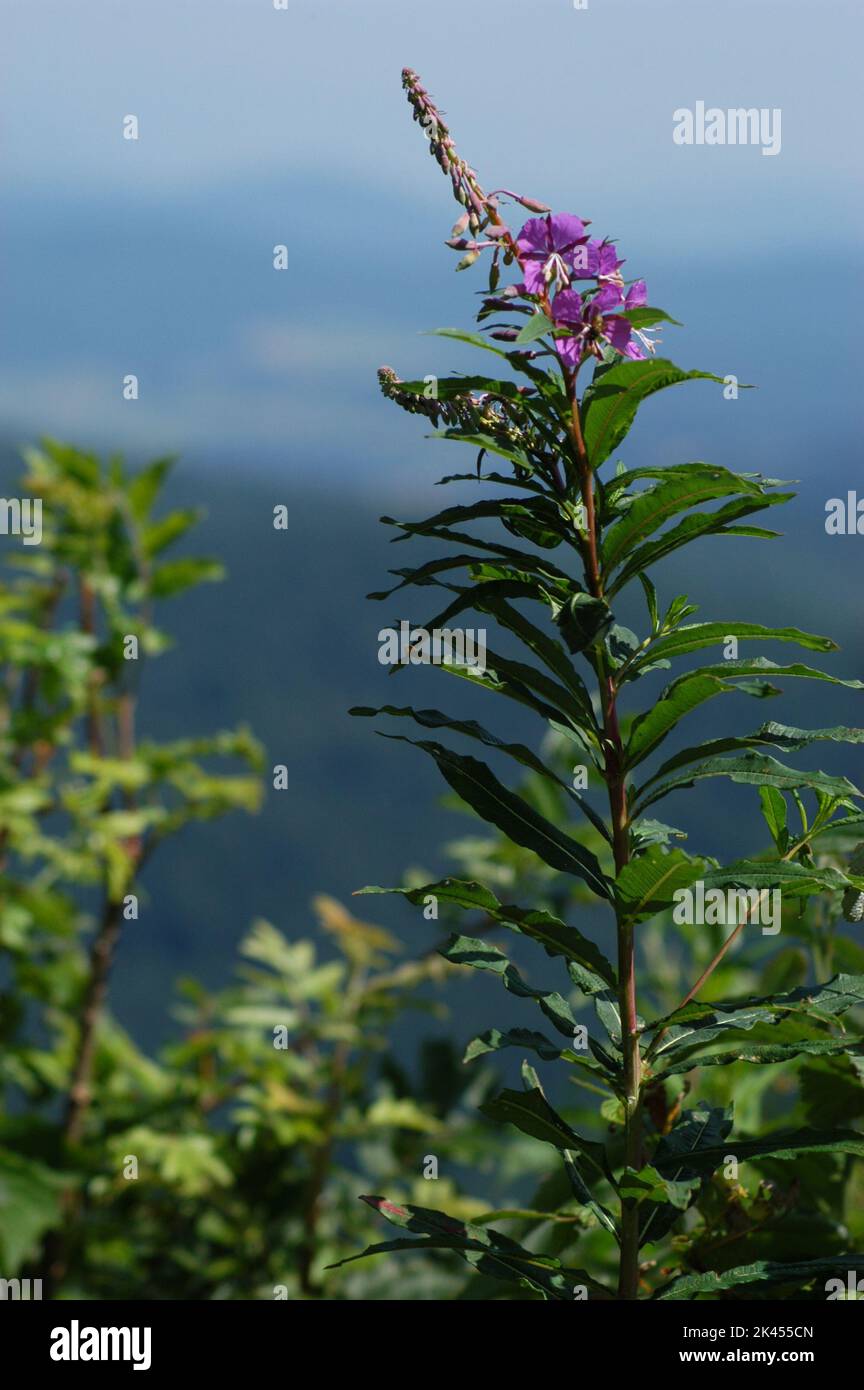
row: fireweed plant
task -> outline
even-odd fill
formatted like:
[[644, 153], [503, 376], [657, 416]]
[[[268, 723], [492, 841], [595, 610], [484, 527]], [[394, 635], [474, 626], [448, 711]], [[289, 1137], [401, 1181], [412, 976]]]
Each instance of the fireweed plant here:
[[[844, 974], [772, 995], [704, 1002], [706, 986], [746, 927], [779, 889], [787, 911], [799, 913], [813, 895], [833, 895], [853, 921], [864, 889], [860, 859], [827, 862], [819, 837], [861, 836], [861, 794], [846, 777], [794, 769], [763, 750], [795, 751], [818, 741], [861, 743], [864, 731], [840, 727], [804, 730], [769, 721], [751, 733], [682, 748], [649, 772], [644, 766], [686, 715], [717, 695], [735, 691], [759, 699], [780, 694], [773, 682], [788, 676], [864, 689], [799, 662], [776, 662], [760, 654], [724, 659], [729, 638], [760, 644], [769, 640], [823, 653], [836, 649], [829, 638], [739, 621], [689, 622], [696, 608], [682, 595], [663, 608], [648, 573], [662, 558], [706, 535], [764, 538], [778, 534], [743, 521], [792, 497], [779, 481], [702, 462], [604, 470], [633, 425], [640, 403], [659, 390], [694, 379], [723, 382], [711, 373], [683, 370], [654, 352], [653, 331], [674, 319], [650, 305], [643, 280], [626, 281], [616, 244], [590, 234], [585, 219], [502, 189], [488, 194], [455, 148], [447, 127], [414, 71], [402, 79], [414, 115], [462, 210], [448, 244], [461, 254], [458, 270], [488, 256], [488, 287], [481, 295], [477, 332], [438, 330], [495, 358], [495, 374], [404, 382], [388, 367], [379, 372], [384, 396], [439, 426], [437, 435], [478, 449], [477, 470], [442, 481], [478, 481], [506, 493], [399, 526], [398, 541], [417, 536], [452, 543], [456, 552], [395, 572], [402, 588], [439, 586], [453, 598], [422, 630], [441, 629], [468, 609], [492, 619], [526, 649], [523, 661], [487, 649], [485, 667], [452, 659], [440, 669], [529, 708], [572, 746], [573, 761], [606, 789], [604, 813], [524, 745], [504, 742], [476, 722], [394, 705], [352, 713], [409, 717], [426, 730], [449, 729], [507, 756], [562, 791], [585, 820], [585, 834], [577, 840], [500, 782], [485, 763], [425, 738], [417, 740], [458, 796], [499, 832], [581, 886], [615, 916], [616, 964], [578, 929], [547, 910], [507, 905], [481, 882], [453, 879], [396, 890], [434, 917], [439, 901], [539, 943], [593, 1006], [601, 1036], [587, 1036], [563, 994], [528, 985], [503, 951], [483, 937], [452, 936], [442, 952], [450, 961], [496, 973], [509, 992], [537, 1005], [564, 1042], [527, 1029], [491, 1030], [469, 1046], [468, 1057], [512, 1046], [565, 1062], [620, 1120], [605, 1143], [581, 1136], [551, 1107], [534, 1067], [523, 1063], [524, 1091], [505, 1090], [481, 1109], [561, 1151], [576, 1204], [616, 1244], [617, 1290], [556, 1258], [534, 1253], [485, 1223], [467, 1224], [435, 1211], [374, 1197], [364, 1198], [407, 1235], [363, 1253], [423, 1247], [456, 1251], [475, 1268], [546, 1298], [753, 1296], [743, 1285], [797, 1292], [839, 1270], [864, 1270], [864, 1259], [850, 1252], [786, 1263], [764, 1260], [732, 1269], [668, 1276], [653, 1251], [687, 1224], [729, 1159], [837, 1162], [849, 1172], [864, 1155], [864, 1135], [845, 1129], [774, 1130], [763, 1137], [735, 1137], [730, 1107], [681, 1104], [698, 1066], [774, 1064], [796, 1056], [861, 1058], [863, 1040], [845, 1026], [864, 1003], [864, 975]], [[674, 1011], [648, 1021], [639, 1014], [636, 946], [640, 925], [670, 909], [686, 889], [736, 891], [732, 928]], [[670, 793], [716, 776], [756, 788], [774, 848], [772, 855], [725, 865], [671, 845], [682, 834], [654, 818], [654, 808]], [[705, 664], [676, 675], [644, 712], [624, 715], [619, 704], [639, 679], [696, 653], [707, 653]], [[640, 636], [615, 621], [620, 596], [635, 583], [643, 590], [648, 623]], [[504, 526], [506, 541], [480, 538], [462, 528], [492, 519]], [[505, 221], [503, 204], [518, 204], [530, 214], [521, 226]], [[515, 603], [536, 604], [548, 621], [538, 626]], [[506, 472], [481, 470], [492, 456], [510, 466]], [[549, 558], [554, 550], [576, 562], [572, 568]]]

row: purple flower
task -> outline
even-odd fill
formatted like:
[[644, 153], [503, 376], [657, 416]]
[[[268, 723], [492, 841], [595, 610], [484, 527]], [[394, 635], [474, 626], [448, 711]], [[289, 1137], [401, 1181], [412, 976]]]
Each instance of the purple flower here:
[[590, 238], [576, 249], [573, 257], [572, 278], [579, 279], [596, 279], [602, 284], [606, 283], [623, 286], [620, 268], [625, 262], [618, 257], [614, 243], [596, 238]]
[[530, 294], [542, 294], [554, 279], [568, 285], [575, 249], [587, 240], [584, 221], [574, 215], [563, 213], [528, 220], [521, 229], [516, 241], [525, 274], [525, 291]]
[[573, 288], [559, 291], [551, 306], [556, 327], [570, 330], [570, 335], [556, 340], [556, 350], [563, 360], [576, 368], [587, 354], [600, 357], [603, 345], [607, 345], [629, 359], [643, 359], [652, 346], [644, 335], [636, 334], [628, 320], [619, 313], [610, 312], [616, 309], [628, 310], [645, 305], [647, 298], [644, 281], [636, 281], [624, 298], [618, 286], [606, 284], [594, 296], [583, 296]]

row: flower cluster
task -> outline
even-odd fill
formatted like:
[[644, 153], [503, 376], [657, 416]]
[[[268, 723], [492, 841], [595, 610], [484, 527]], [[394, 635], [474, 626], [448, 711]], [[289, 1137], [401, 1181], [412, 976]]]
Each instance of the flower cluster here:
[[[521, 283], [507, 286], [485, 303], [485, 310], [510, 307], [514, 298], [526, 298], [539, 305], [553, 321], [557, 356], [573, 370], [589, 357], [602, 358], [609, 348], [630, 359], [642, 359], [655, 348], [648, 334], [631, 323], [627, 314], [648, 304], [645, 283], [638, 279], [626, 289], [615, 244], [589, 236], [585, 219], [566, 213], [552, 214], [544, 203], [503, 188], [487, 194], [480, 185], [475, 171], [458, 155], [446, 123], [415, 72], [405, 68], [401, 79], [414, 115], [429, 140], [430, 152], [452, 183], [454, 196], [464, 210], [446, 243], [453, 249], [465, 253], [457, 269], [468, 268], [484, 249], [493, 249], [493, 269], [489, 286], [497, 286], [501, 256], [505, 265], [516, 263], [524, 276]], [[509, 199], [540, 215], [530, 218], [515, 237], [500, 216], [500, 198]], [[511, 342], [519, 335], [512, 328], [495, 329], [491, 336]], [[574, 289], [574, 282], [593, 282], [593, 288]]]
[[[645, 282], [638, 279], [625, 291], [620, 259], [613, 243], [588, 236], [586, 221], [567, 213], [529, 219], [514, 240], [525, 280], [515, 290], [520, 295], [541, 298], [549, 308], [556, 331], [556, 349], [562, 360], [575, 369], [587, 356], [602, 357], [605, 346], [631, 359], [644, 358], [655, 347], [645, 333], [633, 327], [625, 314], [648, 304]], [[573, 286], [576, 281], [595, 281], [594, 287], [583, 293]]]

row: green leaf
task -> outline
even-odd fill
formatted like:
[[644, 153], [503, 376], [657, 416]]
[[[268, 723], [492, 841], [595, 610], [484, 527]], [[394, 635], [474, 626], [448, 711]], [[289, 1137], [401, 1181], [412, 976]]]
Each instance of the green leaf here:
[[760, 802], [763, 816], [776, 847], [781, 854], [785, 852], [789, 842], [789, 836], [787, 828], [787, 807], [784, 795], [777, 788], [770, 786], [762, 786], [759, 790]]
[[664, 311], [650, 306], [641, 307], [622, 311], [622, 316], [630, 322], [636, 328], [647, 328], [661, 322], [667, 322], [675, 326], [684, 326]]
[[543, 311], [538, 311], [529, 318], [515, 340], [515, 346], [522, 346], [530, 343], [553, 330], [555, 326]]
[[127, 494], [133, 516], [139, 522], [145, 521], [148, 517], [170, 470], [176, 461], [172, 455], [155, 460], [147, 465], [132, 478], [127, 487]]
[[528, 1091], [503, 1090], [497, 1097], [482, 1104], [480, 1110], [487, 1118], [512, 1124], [521, 1131], [562, 1151], [574, 1151], [581, 1155], [603, 1176], [610, 1180], [604, 1145], [583, 1138], [576, 1134], [548, 1103], [540, 1090], [536, 1088]]
[[[661, 480], [651, 489], [635, 494], [623, 515], [606, 533], [602, 549], [604, 570], [610, 571], [631, 551], [635, 543], [656, 531], [673, 516], [698, 504], [741, 493], [759, 497], [764, 491], [757, 483], [724, 469], [705, 464], [690, 465], [662, 469]], [[616, 493], [622, 480], [620, 476], [614, 483]]]
[[[670, 660], [696, 650], [724, 643], [728, 637], [751, 640], [768, 640], [794, 643], [808, 649], [826, 652], [836, 650], [837, 646], [831, 639], [806, 633], [796, 628], [770, 628], [759, 624], [734, 621], [685, 625], [651, 643], [645, 655], [633, 664], [637, 667], [661, 659]], [[735, 673], [747, 675], [764, 671], [773, 674], [813, 674], [820, 678], [830, 680], [835, 678], [811, 672], [806, 668], [779, 668], [762, 659], [743, 662], [729, 661], [702, 670], [729, 678]], [[864, 688], [861, 683], [856, 683], [856, 688]]]
[[486, 645], [486, 667], [483, 672], [475, 665], [460, 665], [453, 661], [440, 666], [441, 671], [500, 694], [530, 708], [550, 722], [559, 722], [581, 730], [585, 717], [581, 700], [544, 673], [529, 664], [505, 658]]
[[433, 757], [446, 781], [477, 814], [495, 826], [516, 843], [534, 852], [551, 867], [580, 878], [601, 898], [609, 899], [612, 891], [595, 855], [550, 823], [520, 797], [503, 786], [485, 764], [473, 758], [456, 754], [437, 743], [398, 738], [419, 747]]
[[428, 331], [428, 336], [440, 336], [483, 349], [503, 358], [507, 357], [506, 353], [489, 342], [486, 338], [479, 334], [453, 328], [440, 328]]
[[649, 1165], [645, 1165], [638, 1172], [627, 1167], [619, 1180], [618, 1189], [620, 1197], [630, 1201], [638, 1206], [646, 1202], [662, 1206], [671, 1205], [680, 1212], [686, 1209], [693, 1195], [694, 1182], [672, 1182], [662, 1177], [657, 1170]]
[[656, 704], [647, 712], [637, 717], [632, 724], [625, 752], [627, 768], [632, 768], [657, 748], [684, 715], [715, 696], [735, 690], [735, 686], [716, 677], [696, 673], [682, 677], [664, 690]]
[[864, 1272], [864, 1258], [856, 1255], [843, 1255], [784, 1264], [762, 1260], [720, 1272], [713, 1271], [682, 1276], [666, 1284], [652, 1296], [659, 1300], [692, 1300], [702, 1294], [710, 1295], [743, 1285], [759, 1284], [775, 1286], [789, 1284], [800, 1290], [802, 1283], [831, 1274], [845, 1282], [849, 1271]]
[[430, 437], [468, 444], [485, 452], [494, 454], [515, 463], [519, 467], [526, 468], [533, 471], [533, 466], [528, 455], [514, 445], [508, 445], [494, 435], [449, 426], [447, 429], [434, 431]]
[[392, 717], [410, 717], [423, 727], [436, 729], [445, 728], [478, 740], [487, 746], [503, 752], [539, 775], [557, 785], [576, 803], [598, 831], [611, 843], [611, 836], [605, 824], [585, 799], [524, 745], [505, 743], [473, 720], [455, 720], [436, 710], [424, 710], [416, 711], [410, 707], [397, 707], [389, 705], [378, 708], [354, 707], [349, 710], [350, 715], [360, 717], [373, 717], [383, 713]]
[[39, 1239], [59, 1221], [61, 1194], [68, 1179], [33, 1159], [2, 1149], [0, 1153], [0, 1254], [2, 1258], [2, 1277], [13, 1278], [26, 1261], [37, 1254]]
[[[722, 1166], [731, 1154], [739, 1162], [764, 1159], [789, 1160], [804, 1154], [827, 1153], [864, 1157], [864, 1136], [853, 1131], [831, 1130], [823, 1132], [809, 1129], [794, 1131], [777, 1131], [761, 1139], [744, 1139], [729, 1137], [722, 1144], [697, 1150], [687, 1155], [687, 1166], [698, 1172], [709, 1173]], [[661, 1171], [674, 1165], [675, 1160], [659, 1156], [659, 1149], [654, 1160], [655, 1166]]]
[[[637, 798], [639, 811], [643, 811], [650, 805], [675, 790], [691, 786], [695, 781], [716, 776], [726, 776], [736, 783], [774, 786], [779, 790], [808, 788], [826, 795], [843, 799], [863, 795], [860, 791], [844, 777], [835, 777], [816, 771], [797, 771], [784, 766], [772, 757], [749, 753], [737, 758], [711, 758], [657, 785], [657, 780], [669, 770], [668, 765], [660, 769], [639, 792]], [[643, 794], [650, 787], [648, 795]]]
[[224, 568], [218, 562], [201, 558], [185, 558], [165, 563], [154, 569], [150, 581], [150, 593], [157, 598], [164, 598], [175, 595], [201, 583], [219, 581], [224, 577]]
[[605, 601], [583, 593], [577, 593], [561, 609], [557, 618], [558, 625], [570, 651], [575, 654], [581, 653], [594, 642], [613, 621], [613, 613]]
[[647, 919], [668, 907], [675, 900], [674, 895], [678, 889], [688, 887], [705, 873], [705, 861], [693, 858], [678, 848], [668, 853], [661, 845], [652, 845], [645, 853], [630, 861], [616, 878], [615, 897], [622, 920], [637, 923]]
[[[493, 1027], [470, 1041], [462, 1061], [466, 1063], [479, 1057], [509, 1047], [516, 1047], [535, 1052], [544, 1060], [558, 1060], [567, 1053], [539, 1032], [520, 1028], [509, 1029], [503, 1032]], [[598, 1065], [596, 1071], [602, 1072]]]
[[856, 680], [845, 680], [800, 664], [780, 665], [766, 658], [758, 657], [725, 661], [715, 664], [702, 667], [689, 674], [715, 675], [724, 679], [737, 680], [743, 677], [765, 677], [778, 678], [787, 677], [813, 679], [854, 689], [864, 689], [864, 682]]
[[[691, 1165], [691, 1156], [704, 1149], [723, 1142], [731, 1129], [731, 1111], [725, 1108], [708, 1106], [703, 1103], [691, 1109], [683, 1111], [670, 1132], [661, 1137], [654, 1156], [654, 1170], [658, 1172], [662, 1163], [666, 1167], [675, 1191], [683, 1191], [679, 1184], [685, 1185], [694, 1197], [701, 1174]], [[664, 1206], [654, 1205], [647, 1214], [640, 1230], [640, 1246], [661, 1240], [680, 1218], [680, 1208], [670, 1202]]]
[[183, 536], [202, 519], [203, 513], [198, 508], [172, 512], [154, 524], [144, 528], [142, 536], [142, 550], [146, 556], [152, 557], [162, 552]]
[[525, 598], [544, 603], [556, 610], [561, 604], [539, 582], [532, 579], [528, 581], [494, 580], [480, 582], [469, 588], [452, 587], [458, 595], [446, 608], [421, 624], [424, 631], [431, 632], [443, 629], [452, 618], [466, 609], [488, 614], [496, 618], [501, 626], [514, 633], [533, 654], [537, 655], [553, 675], [562, 681], [569, 693], [569, 707], [578, 709], [579, 719], [593, 733], [596, 723], [590, 697], [583, 681], [559, 643], [532, 623], [524, 614], [506, 602], [507, 597]]
[[445, 729], [477, 740], [486, 746], [508, 754], [514, 760], [569, 792], [569, 785], [524, 745], [507, 743], [495, 736], [474, 720], [458, 720], [433, 709], [415, 710], [411, 707], [401, 707], [386, 705], [379, 707], [351, 707], [349, 714], [355, 717], [374, 717], [381, 715], [410, 718], [426, 729]]
[[614, 582], [606, 588], [607, 597], [612, 597], [632, 579], [670, 553], [702, 536], [714, 534], [760, 538], [771, 538], [779, 534], [758, 528], [740, 526], [733, 524], [740, 518], [786, 502], [795, 495], [790, 493], [782, 493], [755, 499], [734, 500], [713, 512], [692, 514], [652, 542], [648, 542], [630, 555]]
[[607, 987], [615, 988], [616, 978], [612, 966], [595, 945], [577, 930], [547, 911], [502, 904], [488, 888], [476, 882], [448, 878], [422, 887], [386, 889], [372, 886], [359, 890], [359, 894], [380, 893], [399, 893], [417, 906], [426, 906], [430, 898], [453, 903], [464, 909], [478, 911], [498, 923], [541, 944], [549, 957], [562, 957], [584, 975], [587, 993]]
[[491, 971], [499, 976], [505, 988], [517, 997], [533, 999], [538, 1004], [541, 1010], [559, 1031], [571, 1041], [575, 1036], [577, 1025], [570, 1006], [559, 992], [537, 989], [528, 985], [506, 955], [492, 944], [482, 939], [453, 934], [439, 950], [439, 954], [453, 964]]
[[706, 889], [730, 887], [761, 890], [780, 889], [785, 898], [805, 898], [821, 891], [838, 891], [849, 887], [852, 881], [846, 874], [830, 865], [818, 866], [796, 862], [770, 860], [762, 861], [744, 860], [725, 867], [710, 870], [705, 876]]
[[455, 1219], [435, 1210], [407, 1204], [398, 1206], [379, 1196], [364, 1196], [360, 1198], [391, 1223], [414, 1232], [423, 1239], [382, 1243], [329, 1267], [334, 1269], [351, 1260], [392, 1249], [424, 1247], [456, 1250], [477, 1272], [531, 1289], [545, 1298], [573, 1301], [576, 1286], [583, 1285], [593, 1294], [609, 1297], [609, 1292], [586, 1275], [583, 1271], [563, 1268], [557, 1259], [525, 1250], [516, 1242], [491, 1228]]
[[799, 1039], [791, 1043], [755, 1044], [737, 1044], [735, 1051], [688, 1055], [687, 1059], [672, 1062], [659, 1068], [657, 1074], [668, 1075], [684, 1073], [696, 1067], [732, 1065], [741, 1062], [749, 1064], [766, 1065], [782, 1063], [802, 1055], [864, 1055], [864, 1039], [843, 1037], [828, 1039]]
[[627, 435], [642, 401], [661, 389], [690, 380], [703, 379], [723, 385], [723, 377], [699, 371], [684, 371], [667, 359], [655, 358], [650, 360], [619, 363], [598, 374], [585, 393], [582, 404], [584, 437], [590, 463], [595, 470], [620, 444]]
[[[844, 742], [854, 744], [864, 742], [864, 731], [843, 726], [814, 730], [804, 730], [769, 721], [753, 734], [708, 740], [698, 745], [682, 749], [657, 770], [644, 786], [650, 785], [672, 771], [705, 757], [714, 758], [724, 753], [754, 750], [768, 746], [778, 747], [786, 751], [795, 751], [821, 741]], [[788, 841], [782, 845], [784, 852]], [[761, 788], [760, 797], [766, 789]]]
[[672, 1025], [686, 1024], [693, 1029], [712, 1026], [725, 1017], [729, 1027], [750, 1026], [736, 1022], [736, 1017], [743, 1019], [753, 1011], [765, 1011], [779, 1019], [796, 1013], [809, 1017], [836, 1018], [854, 1007], [864, 1004], [864, 975], [838, 974], [822, 986], [802, 986], [790, 991], [774, 995], [708, 1003], [692, 1001], [651, 1024], [651, 1029], [660, 1028], [666, 1030]]

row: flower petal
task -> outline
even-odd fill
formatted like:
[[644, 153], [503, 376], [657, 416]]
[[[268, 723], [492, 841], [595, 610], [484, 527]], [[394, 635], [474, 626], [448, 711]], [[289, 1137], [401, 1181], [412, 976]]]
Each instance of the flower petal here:
[[529, 219], [522, 227], [516, 239], [520, 252], [527, 256], [541, 256], [545, 259], [553, 249], [549, 225], [550, 219], [546, 217]]
[[566, 251], [585, 237], [585, 226], [581, 219], [574, 215], [566, 213], [554, 214], [549, 219], [549, 232], [552, 248], [559, 251]]
[[582, 297], [577, 291], [570, 289], [559, 291], [552, 303], [553, 318], [563, 323], [579, 326], [583, 325], [583, 302]]

